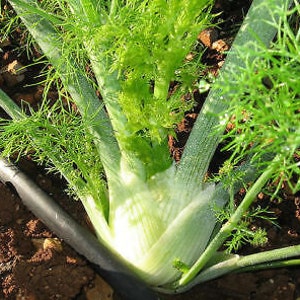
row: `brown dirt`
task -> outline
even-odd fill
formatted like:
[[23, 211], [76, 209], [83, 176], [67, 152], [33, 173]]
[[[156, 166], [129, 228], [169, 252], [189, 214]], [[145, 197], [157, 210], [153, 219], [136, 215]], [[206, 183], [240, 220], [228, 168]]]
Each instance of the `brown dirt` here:
[[[1, 284], [0, 299], [75, 299], [80, 293], [83, 287], [88, 285], [95, 276], [93, 271], [84, 259], [79, 256], [76, 252], [61, 241], [50, 231], [34, 216], [24, 208], [21, 201], [11, 188], [0, 184], [0, 205], [1, 209], [0, 216], [0, 264]], [[72, 215], [76, 214], [77, 218], [83, 218], [83, 211], [78, 203], [69, 201], [61, 190], [56, 187], [52, 186], [53, 182], [48, 178], [36, 172], [36, 178], [42, 185], [43, 189], [52, 195], [54, 199], [58, 199], [66, 204], [71, 203], [72, 211], [69, 210]], [[31, 170], [35, 170], [34, 165]]]
[[[91, 265], [66, 244], [62, 241], [23, 206], [21, 201], [13, 188], [0, 183], [0, 299], [36, 300], [57, 299], [70, 300], [119, 299], [110, 288], [94, 271]], [[296, 267], [287, 269], [270, 270], [240, 274], [232, 274], [196, 287], [183, 295], [161, 296], [166, 300], [172, 299], [177, 300], [199, 299], [214, 300], [218, 299], [231, 300], [244, 300], [248, 299], [265, 300], [294, 300], [300, 298], [300, 269]], [[268, 206], [276, 214], [280, 228], [270, 224], [265, 224], [268, 232], [269, 242], [264, 248], [254, 249], [245, 246], [241, 251], [245, 253], [300, 243], [300, 195], [292, 195], [287, 187], [283, 186], [278, 199], [270, 202], [269, 197], [263, 193], [259, 194], [258, 201], [262, 207]], [[229, 1], [218, 0], [216, 4], [216, 11], [225, 11], [221, 16], [226, 21], [218, 32], [207, 32], [198, 37], [208, 48], [205, 55], [205, 62], [210, 66], [209, 71], [216, 74], [225, 57], [223, 50], [230, 46], [233, 26], [241, 21], [251, 1]], [[19, 166], [28, 174], [49, 194], [55, 199], [75, 218], [84, 226], [90, 227], [89, 222], [80, 203], [72, 200], [64, 192], [64, 185], [59, 178], [45, 174], [43, 170], [36, 166], [29, 160], [23, 160]], [[40, 71], [39, 66], [30, 66], [21, 74], [16, 75], [6, 71], [0, 75], [0, 87], [6, 91], [17, 102], [24, 98], [34, 106], [40, 101], [43, 86], [23, 87], [27, 83], [32, 83], [36, 81], [36, 76]], [[205, 96], [195, 91], [194, 96], [199, 105], [196, 109], [188, 113], [185, 119], [178, 127], [178, 140], [170, 139], [170, 144], [173, 157], [179, 159], [189, 132]], [[8, 41], [6, 46], [1, 46], [5, 51], [1, 54], [0, 69], [17, 60], [20, 64], [27, 65], [29, 60], [24, 53], [20, 55], [15, 49], [22, 43], [21, 32], [16, 32], [17, 36], [15, 40]], [[218, 165], [218, 156], [214, 160]], [[51, 95], [55, 98], [55, 92]]]

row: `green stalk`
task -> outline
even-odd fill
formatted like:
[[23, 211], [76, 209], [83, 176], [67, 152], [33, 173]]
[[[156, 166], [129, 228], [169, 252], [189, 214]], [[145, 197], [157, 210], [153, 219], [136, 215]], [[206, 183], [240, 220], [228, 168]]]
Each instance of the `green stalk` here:
[[127, 120], [118, 102], [119, 93], [121, 92], [121, 89], [116, 71], [112, 73], [109, 69], [110, 67], [109, 58], [105, 57], [106, 50], [105, 45], [98, 45], [93, 41], [88, 41], [85, 45], [91, 62], [92, 68], [94, 72], [101, 94], [104, 103], [111, 121], [120, 148], [123, 148], [121, 142], [118, 138], [118, 136], [125, 137], [123, 136], [128, 136], [131, 134], [125, 129]]
[[231, 257], [227, 259], [221, 259], [219, 263], [214, 264], [211, 266], [201, 271], [197, 277], [190, 283], [185, 286], [181, 286], [175, 290], [178, 294], [186, 291], [197, 285], [214, 279], [229, 273], [234, 272], [243, 272], [263, 270], [263, 269], [278, 268], [300, 265], [300, 259], [287, 259], [290, 258], [295, 257], [300, 255], [300, 245], [296, 245], [270, 250], [244, 256], [236, 255], [231, 255]]
[[17, 105], [16, 103], [12, 101], [10, 97], [4, 92], [0, 88], [0, 107], [13, 119], [18, 120], [23, 118], [24, 117], [21, 110]]
[[[194, 125], [191, 133], [184, 150], [176, 175], [179, 181], [184, 181], [186, 184], [186, 189], [194, 189], [194, 185], [204, 180], [209, 164], [222, 136], [225, 126], [221, 126], [224, 121], [220, 119], [228, 107], [230, 102], [230, 98], [234, 91], [229, 91], [220, 98], [221, 90], [214, 86], [226, 86], [226, 82], [223, 77], [228, 78], [228, 74], [238, 74], [245, 66], [244, 57], [239, 55], [237, 50], [239, 46], [247, 44], [250, 49], [255, 49], [255, 45], [260, 44], [269, 45], [277, 32], [277, 27], [274, 26], [274, 13], [272, 13], [272, 7], [286, 5], [291, 0], [271, 0], [267, 1], [261, 0], [254, 0], [226, 58], [225, 63], [220, 72], [220, 74], [210, 91], [199, 115]], [[195, 182], [195, 178], [199, 178], [199, 182]]]
[[[109, 57], [107, 57], [106, 52], [109, 49], [110, 45], [100, 45], [93, 40], [89, 40], [84, 43], [99, 89], [106, 109], [109, 116], [117, 143], [123, 158], [123, 163], [129, 163], [133, 172], [145, 180], [145, 168], [137, 158], [134, 152], [132, 153], [126, 149], [126, 143], [127, 139], [124, 137], [129, 137], [133, 134], [126, 129], [127, 119], [118, 101], [119, 94], [122, 93], [117, 71], [111, 72], [110, 68], [111, 66], [111, 61]], [[110, 179], [117, 180], [117, 185], [120, 182], [119, 177], [111, 176], [107, 172], [107, 181], [110, 186]], [[86, 22], [90, 22], [89, 17]]]
[[117, 0], [111, 0], [110, 3], [110, 8], [109, 13], [110, 17], [113, 17], [115, 14], [117, 10], [119, 5], [119, 1]]
[[157, 99], [167, 99], [169, 87], [170, 80], [168, 79], [170, 78], [160, 77], [155, 80], [154, 93], [154, 98]]
[[[144, 168], [134, 155], [126, 150], [126, 145], [123, 145], [124, 137], [129, 137], [133, 134], [126, 129], [127, 120], [118, 101], [119, 94], [121, 93], [121, 88], [118, 77], [118, 71], [111, 72], [111, 59], [105, 54], [111, 45], [101, 44], [100, 46], [95, 39], [88, 39], [82, 43], [84, 43], [91, 65], [93, 71], [106, 109], [111, 122], [115, 137], [123, 157], [125, 157], [128, 162], [132, 164], [132, 169], [144, 179], [145, 173]], [[73, 0], [68, 2], [75, 17], [79, 15], [80, 11], [84, 11], [84, 16], [82, 16], [87, 24], [93, 24], [95, 30], [97, 30], [97, 26], [100, 26], [106, 22], [106, 17], [99, 18], [95, 19], [95, 17], [98, 13], [96, 10], [96, 4], [89, 0]], [[108, 172], [107, 177], [108, 182], [112, 178], [118, 178], [114, 175], [110, 177]], [[89, 25], [87, 30], [90, 30]], [[88, 2], [92, 2], [89, 5]]]
[[[265, 267], [269, 268], [270, 266], [275, 267], [281, 267], [286, 266], [285, 260], [289, 258], [299, 256], [300, 254], [300, 245], [293, 245], [295, 246], [290, 246], [252, 254], [244, 256], [237, 256], [233, 258], [216, 265], [203, 271], [200, 277], [205, 278], [208, 274], [212, 275], [214, 270], [217, 270], [213, 277], [209, 278], [220, 277], [219, 273], [225, 274], [234, 271], [242, 272], [251, 269], [252, 271], [256, 270], [261, 269]], [[292, 261], [299, 264], [299, 259]], [[291, 264], [291, 261], [287, 261], [287, 264]]]
[[[255, 256], [257, 257], [253, 257], [244, 256], [245, 259], [241, 261], [238, 265], [243, 264], [243, 267], [235, 272], [244, 272], [264, 270], [264, 269], [285, 268], [300, 265], [300, 259], [281, 260], [277, 261], [275, 259], [285, 259], [289, 257], [298, 256], [300, 255], [300, 250], [299, 246], [289, 246], [289, 247], [272, 250], [270, 251], [276, 251], [273, 253], [267, 253], [266, 258]], [[251, 264], [251, 259], [258, 259], [258, 261], [263, 261], [256, 265]], [[262, 257], [265, 252], [259, 253]], [[284, 256], [288, 253], [288, 257]], [[276, 261], [272, 261], [273, 258]]]
[[[257, 195], [261, 190], [266, 183], [271, 177], [276, 168], [276, 164], [271, 162], [270, 165], [260, 176], [247, 192], [246, 195], [238, 207], [227, 222], [223, 225], [219, 231], [206, 248], [202, 254], [192, 267], [191, 267], [187, 273], [183, 274], [181, 278], [178, 283], [178, 286], [182, 286], [188, 284], [192, 279], [196, 277], [199, 272], [204, 268], [206, 264], [215, 254], [227, 238], [248, 209], [251, 204], [255, 199]], [[274, 161], [277, 159], [275, 157]]]

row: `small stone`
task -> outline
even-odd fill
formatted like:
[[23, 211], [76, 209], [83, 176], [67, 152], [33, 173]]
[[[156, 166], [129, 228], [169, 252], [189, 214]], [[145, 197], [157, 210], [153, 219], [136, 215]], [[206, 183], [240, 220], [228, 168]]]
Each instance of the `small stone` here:
[[63, 248], [61, 242], [61, 241], [56, 238], [47, 238], [43, 239], [32, 239], [32, 242], [34, 246], [37, 250], [42, 250], [51, 249], [56, 251], [57, 252], [62, 252]]
[[198, 40], [205, 46], [210, 48], [214, 42], [218, 39], [218, 33], [216, 29], [214, 28], [209, 28], [209, 29], [202, 30], [198, 36]]
[[7, 72], [8, 72], [15, 75], [19, 75], [25, 73], [27, 71], [26, 67], [24, 67], [21, 63], [16, 60], [14, 60], [14, 61], [9, 64], [8, 64], [7, 68]]
[[0, 42], [0, 48], [7, 47], [5, 46], [10, 46], [11, 44], [10, 40], [7, 38], [5, 39], [1, 39]]
[[229, 45], [222, 39], [220, 39], [212, 43], [211, 47], [212, 49], [217, 51], [220, 52], [228, 51], [229, 49]]
[[63, 248], [61, 242], [61, 241], [56, 238], [46, 238], [45, 240], [44, 238], [43, 247], [44, 251], [46, 249], [52, 249], [56, 251], [57, 252], [62, 252]]

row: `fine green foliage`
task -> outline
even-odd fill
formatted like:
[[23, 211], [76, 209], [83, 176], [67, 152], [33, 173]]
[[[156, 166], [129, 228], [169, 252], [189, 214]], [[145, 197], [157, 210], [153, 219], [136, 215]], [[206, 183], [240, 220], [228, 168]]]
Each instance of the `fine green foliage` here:
[[59, 100], [52, 108], [46, 101], [38, 112], [31, 111], [30, 116], [26, 116], [25, 112], [19, 120], [12, 122], [3, 119], [0, 123], [6, 130], [1, 132], [1, 144], [3, 148], [2, 156], [8, 156], [14, 153], [18, 155], [28, 155], [34, 160], [41, 164], [47, 166], [48, 170], [57, 173], [64, 174], [68, 174], [67, 178], [70, 190], [79, 198], [87, 194], [92, 194], [94, 199], [99, 199], [98, 204], [106, 217], [108, 213], [108, 203], [104, 193], [105, 188], [101, 175], [103, 172], [102, 166], [97, 154], [91, 135], [85, 130], [86, 126], [80, 117], [70, 107], [66, 109], [62, 104]]
[[[299, 87], [296, 80], [299, 76], [299, 32], [293, 32], [288, 17], [299, 12], [299, 3], [295, 1], [295, 8], [289, 10], [287, 1], [270, 0], [268, 4], [261, 0], [255, 0], [230, 52], [219, 77], [214, 83], [192, 131], [180, 162], [172, 162], [167, 144], [169, 135], [174, 135], [174, 128], [187, 110], [193, 107], [193, 102], [184, 100], [182, 95], [198, 85], [196, 77], [201, 69], [201, 54], [195, 51], [197, 33], [210, 25], [212, 0], [99, 1], [87, 0], [56, 1], [11, 0], [12, 5], [52, 66], [48, 79], [62, 88], [61, 97], [54, 106], [50, 106], [45, 92], [45, 101], [37, 111], [30, 109], [27, 115], [0, 89], [0, 105], [13, 120], [2, 120], [0, 145], [4, 156], [29, 154], [40, 163], [64, 176], [74, 193], [82, 202], [93, 224], [100, 242], [124, 259], [133, 271], [150, 285], [165, 292], [182, 291], [197, 283], [255, 264], [259, 267], [275, 260], [286, 260], [299, 254], [299, 246], [291, 247], [244, 257], [227, 253], [238, 249], [245, 241], [259, 246], [267, 241], [263, 229], [249, 230], [253, 217], [270, 218], [265, 210], [250, 208], [257, 195], [268, 182], [280, 176], [280, 181], [287, 181], [295, 192], [299, 190], [299, 94]], [[221, 140], [226, 141], [226, 149], [233, 154], [221, 170], [216, 184], [207, 182], [206, 173], [213, 154]], [[247, 187], [245, 196], [236, 208], [232, 199], [235, 192], [242, 186]], [[221, 138], [229, 120], [233, 128]], [[196, 57], [191, 62], [185, 59], [190, 52]], [[228, 246], [228, 252], [218, 252], [223, 245]], [[268, 47], [277, 31], [277, 42]]]
[[[263, 166], [270, 163], [265, 158], [266, 154], [281, 156], [276, 162], [277, 171], [274, 175], [274, 180], [280, 179], [277, 184], [281, 186], [283, 182], [287, 182], [294, 193], [300, 189], [299, 177], [300, 173], [299, 162], [300, 129], [299, 125], [300, 119], [299, 109], [300, 105], [300, 87], [297, 79], [300, 73], [299, 31], [294, 32], [289, 22], [290, 15], [299, 14], [299, 5], [289, 11], [289, 15], [285, 15], [280, 10], [281, 17], [280, 21], [281, 25], [276, 42], [268, 49], [260, 45], [256, 51], [252, 51], [247, 47], [240, 47], [239, 51], [245, 56], [245, 66], [239, 74], [225, 79], [226, 84], [223, 88], [224, 92], [230, 90], [235, 91], [230, 100], [231, 102], [230, 109], [225, 113], [230, 117], [231, 128], [224, 138], [230, 140], [225, 149], [233, 152], [229, 163], [236, 165], [250, 155], [252, 162]], [[235, 86], [243, 86], [243, 89], [236, 89]]]
[[[249, 209], [241, 219], [234, 229], [230, 234], [226, 242], [224, 243], [227, 253], [237, 252], [243, 245], [248, 244], [252, 245], [253, 247], [264, 246], [268, 241], [267, 233], [264, 228], [258, 227], [252, 224], [258, 219], [264, 220], [272, 223], [276, 226], [275, 218], [271, 212], [267, 208], [263, 208], [259, 206], [254, 208]], [[233, 214], [233, 210], [228, 207], [216, 212], [217, 219], [220, 223], [224, 223], [229, 220], [232, 214]]]

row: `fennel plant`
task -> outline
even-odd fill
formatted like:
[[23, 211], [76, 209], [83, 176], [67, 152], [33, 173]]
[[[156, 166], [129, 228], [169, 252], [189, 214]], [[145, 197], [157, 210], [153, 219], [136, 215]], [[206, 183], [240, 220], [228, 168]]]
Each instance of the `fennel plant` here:
[[[13, 120], [1, 120], [1, 141], [2, 155], [7, 157], [16, 152], [22, 155], [28, 153], [38, 161], [63, 175], [73, 192], [82, 202], [92, 222], [100, 242], [126, 262], [131, 269], [149, 285], [164, 292], [183, 291], [200, 282], [255, 265], [260, 268], [266, 263], [279, 265], [300, 254], [300, 246], [292, 246], [243, 257], [218, 251], [237, 227], [257, 195], [266, 183], [280, 175], [281, 180], [287, 180], [295, 191], [299, 191], [299, 183], [291, 180], [292, 176], [299, 175], [299, 163], [294, 159], [299, 153], [299, 89], [295, 79], [299, 74], [299, 32], [293, 32], [287, 20], [293, 11], [299, 14], [299, 4], [294, 0], [294, 9], [289, 9], [289, 1], [254, 0], [248, 15], [238, 34], [220, 75], [214, 84], [196, 122], [179, 163], [172, 162], [167, 143], [167, 136], [174, 134], [174, 127], [193, 104], [182, 100], [182, 95], [193, 88], [198, 75], [200, 54], [195, 52], [195, 42], [198, 32], [210, 25], [212, 0], [100, 1], [87, 0], [55, 1], [11, 0], [10, 2], [51, 65], [63, 84], [61, 99], [53, 106], [48, 106], [47, 97], [38, 111], [29, 110], [29, 114], [20, 109], [4, 92], [0, 90], [0, 105]], [[227, 147], [233, 154], [228, 162], [229, 169], [217, 184], [206, 180], [207, 169], [229, 119], [234, 114], [235, 128], [225, 136], [231, 140]], [[236, 209], [230, 200], [240, 186], [251, 182], [246, 195]], [[221, 210], [228, 210], [227, 220], [221, 227], [216, 214]], [[76, 110], [70, 106], [64, 107], [64, 99], [68, 98], [76, 104]], [[262, 83], [266, 77], [272, 81], [272, 88], [268, 89]], [[196, 57], [191, 63], [184, 58], [192, 51]], [[170, 93], [171, 81], [179, 82], [178, 88]], [[86, 76], [86, 65], [91, 68], [93, 76]], [[277, 32], [277, 43], [269, 44]], [[287, 74], [295, 74], [289, 81]], [[101, 99], [96, 95], [99, 90]]]

